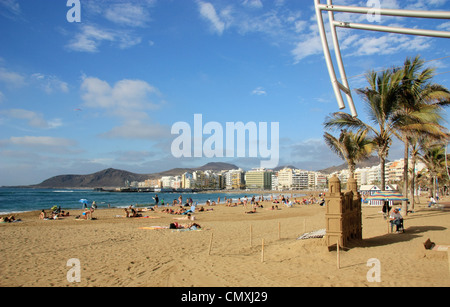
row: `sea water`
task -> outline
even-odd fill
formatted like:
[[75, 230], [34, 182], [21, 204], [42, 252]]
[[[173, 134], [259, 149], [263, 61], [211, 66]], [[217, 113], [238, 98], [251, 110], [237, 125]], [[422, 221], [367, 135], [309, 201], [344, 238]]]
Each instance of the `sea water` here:
[[[258, 192], [245, 191], [234, 193], [225, 192], [221, 193], [141, 193], [128, 192], [104, 192], [92, 190], [64, 189], [43, 189], [21, 188], [0, 188], [0, 215], [41, 210], [48, 210], [56, 205], [64, 210], [84, 209], [84, 204], [79, 200], [86, 199], [89, 208], [94, 201], [99, 209], [110, 208], [124, 208], [132, 205], [149, 206], [153, 206], [155, 202], [153, 197], [158, 194], [160, 204], [163, 199], [165, 204], [172, 204], [174, 200], [177, 200], [181, 194], [183, 203], [191, 197], [195, 204], [204, 205], [208, 200], [217, 202], [220, 196], [220, 203], [224, 203], [226, 199], [232, 198], [234, 202], [246, 196], [250, 200], [253, 195], [258, 199], [261, 194], [255, 194]], [[264, 199], [270, 199], [270, 194], [277, 198], [280, 193], [276, 192], [268, 192], [264, 194]], [[282, 193], [290, 198], [291, 192]], [[295, 197], [304, 196], [296, 194]]]

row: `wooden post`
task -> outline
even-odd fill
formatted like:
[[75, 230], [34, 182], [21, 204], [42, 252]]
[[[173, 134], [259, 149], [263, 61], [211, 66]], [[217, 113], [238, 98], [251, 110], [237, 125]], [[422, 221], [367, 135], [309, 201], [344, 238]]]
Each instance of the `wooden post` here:
[[339, 237], [337, 240], [337, 268], [340, 269], [340, 250], [339, 241]]
[[209, 250], [208, 255], [211, 255], [211, 252], [213, 240], [213, 233], [211, 233], [211, 237], [209, 246]]
[[449, 270], [449, 274], [450, 272], [450, 248], [447, 249], [448, 258]]
[[282, 223], [278, 222], [278, 238], [280, 241], [281, 237], [281, 224]]
[[262, 239], [262, 243], [261, 256], [261, 262], [264, 262], [264, 239]]

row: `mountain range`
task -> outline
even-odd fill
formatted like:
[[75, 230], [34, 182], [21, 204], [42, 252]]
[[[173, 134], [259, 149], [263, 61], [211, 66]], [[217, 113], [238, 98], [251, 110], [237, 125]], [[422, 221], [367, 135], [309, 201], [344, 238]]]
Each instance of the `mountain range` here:
[[[26, 186], [30, 188], [93, 188], [106, 187], [111, 188], [124, 186], [125, 180], [130, 182], [135, 181], [144, 181], [147, 179], [156, 179], [165, 176], [175, 176], [183, 174], [185, 172], [192, 172], [196, 170], [203, 171], [207, 170], [216, 171], [238, 169], [240, 168], [233, 164], [218, 162], [212, 162], [197, 168], [175, 168], [170, 170], [157, 173], [145, 174], [138, 174], [127, 171], [110, 168], [92, 174], [82, 175], [61, 175], [49, 178], [38, 184]], [[317, 171], [324, 174], [328, 174], [348, 168], [347, 163]], [[377, 157], [372, 157], [367, 160], [357, 164], [357, 168], [378, 165], [379, 161]], [[287, 164], [286, 166], [280, 166], [273, 170], [277, 171], [286, 167], [297, 168]]]
[[218, 162], [213, 162], [197, 168], [176, 168], [166, 171], [157, 173], [145, 174], [138, 174], [122, 170], [110, 168], [92, 174], [84, 175], [59, 175], [48, 179], [39, 184], [28, 186], [26, 187], [35, 188], [93, 188], [106, 187], [110, 188], [117, 187], [123, 187], [126, 180], [130, 182], [135, 181], [144, 181], [147, 179], [155, 179], [164, 176], [174, 176], [183, 174], [185, 172], [191, 172], [197, 170], [203, 171], [208, 170], [216, 171], [238, 169], [236, 165]]

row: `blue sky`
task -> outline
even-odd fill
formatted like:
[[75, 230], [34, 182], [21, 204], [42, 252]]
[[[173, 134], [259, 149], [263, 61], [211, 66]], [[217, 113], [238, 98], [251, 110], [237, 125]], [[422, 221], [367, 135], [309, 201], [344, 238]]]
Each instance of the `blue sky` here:
[[[193, 125], [194, 114], [202, 114], [204, 122], [219, 122], [225, 127], [225, 122], [279, 122], [280, 165], [293, 165], [302, 169], [315, 170], [343, 163], [323, 143], [323, 123], [326, 116], [339, 110], [330, 83], [318, 34], [313, 0], [305, 0], [107, 0], [81, 0], [81, 22], [68, 22], [66, 0], [0, 0], [0, 185], [34, 184], [58, 174], [87, 174], [111, 167], [142, 173], [151, 173], [178, 167], [193, 167], [216, 161], [233, 163], [245, 169], [259, 166], [260, 158], [175, 158], [169, 149], [176, 136], [171, 134], [171, 126], [182, 120]], [[422, 56], [438, 73], [434, 81], [449, 88], [450, 52], [448, 39], [419, 37], [352, 30], [339, 30], [339, 36], [350, 85], [353, 89], [365, 86], [364, 73], [371, 69], [380, 69], [402, 64], [406, 57]], [[446, 0], [381, 0], [382, 8], [450, 10], [450, 3]], [[439, 21], [386, 17], [381, 17], [380, 24], [450, 31], [450, 20]], [[365, 22], [365, 15], [336, 14], [336, 18], [346, 21]], [[402, 146], [394, 143], [389, 159], [402, 158]], [[335, 0], [334, 4], [367, 6], [367, 1]], [[362, 119], [364, 114], [359, 97], [354, 93], [356, 105]]]

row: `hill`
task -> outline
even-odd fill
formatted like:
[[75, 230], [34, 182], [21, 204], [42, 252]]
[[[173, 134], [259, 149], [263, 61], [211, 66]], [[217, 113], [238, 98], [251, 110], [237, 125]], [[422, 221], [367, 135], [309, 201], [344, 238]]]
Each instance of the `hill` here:
[[[372, 156], [367, 159], [367, 160], [360, 162], [356, 164], [356, 168], [360, 168], [371, 167], [379, 164], [380, 162], [378, 157], [376, 156]], [[348, 163], [344, 163], [338, 166], [334, 166], [321, 170], [317, 171], [325, 174], [332, 174], [333, 172], [337, 172], [346, 169], [348, 169]], [[386, 164], [390, 161], [386, 160]]]
[[61, 175], [50, 178], [37, 185], [28, 186], [34, 188], [79, 188], [120, 187], [124, 186], [125, 181], [144, 181], [147, 179], [159, 178], [163, 176], [174, 176], [183, 174], [185, 172], [191, 172], [197, 170], [205, 171], [206, 170], [218, 171], [222, 170], [239, 169], [236, 165], [225, 163], [209, 163], [198, 168], [177, 168], [158, 173], [146, 174], [138, 174], [122, 170], [110, 168], [92, 174], [84, 175]]

